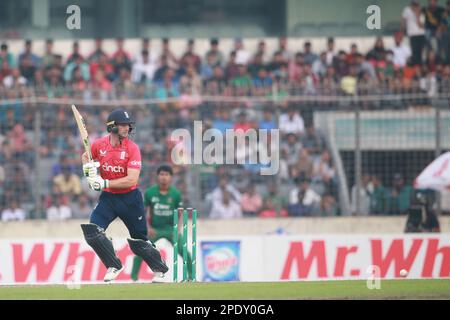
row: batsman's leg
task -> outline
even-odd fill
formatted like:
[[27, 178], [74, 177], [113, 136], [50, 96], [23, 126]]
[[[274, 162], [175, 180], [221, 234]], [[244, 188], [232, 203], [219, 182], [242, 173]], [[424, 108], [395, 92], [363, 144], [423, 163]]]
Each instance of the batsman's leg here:
[[156, 248], [153, 243], [148, 240], [147, 241], [140, 239], [130, 239], [129, 237], [128, 242], [131, 250], [135, 254], [143, 258], [143, 259], [149, 266], [152, 270], [154, 272], [166, 273], [168, 270], [168, 268], [161, 256], [160, 252]]
[[91, 246], [103, 263], [107, 268], [114, 268], [120, 271], [123, 267], [121, 262], [116, 255], [112, 242], [106, 235], [103, 229], [97, 225], [91, 223], [89, 224], [81, 224], [82, 230], [87, 243]]
[[116, 255], [111, 239], [106, 236], [105, 231], [108, 226], [116, 217], [112, 203], [109, 195], [102, 193], [100, 196], [98, 203], [91, 215], [90, 223], [81, 225], [82, 230], [87, 243], [91, 246], [105, 266], [108, 270], [103, 281], [110, 281], [115, 279], [123, 269], [122, 263]]
[[[135, 256], [133, 260], [133, 264], [132, 268], [131, 277], [133, 281], [137, 281], [139, 278], [139, 274], [142, 264], [143, 260], [142, 257], [138, 256]], [[153, 244], [154, 243], [159, 239], [157, 230], [155, 230], [157, 233], [155, 237], [151, 237], [150, 240]]]
[[129, 232], [131, 238], [127, 239], [131, 249], [134, 254], [143, 258], [143, 259], [149, 266], [153, 272], [160, 272], [164, 274], [168, 271], [168, 268], [161, 256], [160, 252], [156, 248], [154, 244], [148, 239], [147, 234], [148, 233], [142, 195], [137, 188], [128, 194], [125, 194], [121, 199], [120, 207], [118, 208], [119, 216], [125, 224]]

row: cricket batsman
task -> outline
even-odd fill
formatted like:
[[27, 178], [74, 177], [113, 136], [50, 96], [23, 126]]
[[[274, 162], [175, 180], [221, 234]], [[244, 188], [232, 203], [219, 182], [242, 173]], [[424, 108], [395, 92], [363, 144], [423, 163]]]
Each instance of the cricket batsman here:
[[[181, 192], [171, 185], [173, 173], [172, 168], [167, 165], [162, 165], [157, 170], [157, 183], [146, 190], [144, 197], [144, 203], [148, 210], [148, 219], [150, 240], [154, 243], [160, 239], [165, 238], [173, 245], [173, 218], [174, 210], [183, 206]], [[134, 259], [131, 277], [134, 281], [137, 281], [142, 261], [142, 257], [136, 256]], [[188, 279], [192, 279], [192, 261], [191, 256], [188, 251], [187, 267], [188, 265]], [[178, 252], [182, 256], [182, 246], [178, 246]], [[179, 243], [182, 243], [181, 235], [179, 233], [178, 238]], [[182, 225], [181, 220], [182, 218], [180, 214], [180, 221], [178, 225]]]
[[128, 136], [133, 129], [134, 122], [126, 110], [116, 109], [109, 115], [106, 123], [108, 135], [96, 140], [91, 147], [93, 161], [89, 161], [86, 151], [82, 156], [83, 170], [91, 189], [101, 192], [98, 202], [91, 215], [89, 224], [82, 224], [81, 227], [87, 243], [92, 247], [107, 269], [104, 282], [114, 281], [124, 268], [113, 247], [112, 241], [106, 236], [105, 231], [111, 222], [118, 217], [123, 221], [129, 232], [130, 236], [127, 240], [133, 253], [143, 259], [155, 273], [162, 275], [169, 270], [159, 252], [150, 240], [149, 242], [142, 195], [138, 187], [138, 183], [141, 166], [141, 156], [139, 148]]

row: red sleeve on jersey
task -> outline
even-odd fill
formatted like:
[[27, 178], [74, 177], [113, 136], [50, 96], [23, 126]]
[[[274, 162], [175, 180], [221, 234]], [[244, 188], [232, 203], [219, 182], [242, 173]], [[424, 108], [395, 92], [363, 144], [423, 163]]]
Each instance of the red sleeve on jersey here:
[[93, 160], [98, 160], [98, 147], [97, 147], [98, 145], [97, 140], [95, 141], [91, 144], [91, 151]]
[[137, 169], [141, 169], [141, 154], [139, 148], [136, 144], [132, 143], [134, 144], [130, 144], [129, 153], [129, 158], [127, 166], [128, 168]]

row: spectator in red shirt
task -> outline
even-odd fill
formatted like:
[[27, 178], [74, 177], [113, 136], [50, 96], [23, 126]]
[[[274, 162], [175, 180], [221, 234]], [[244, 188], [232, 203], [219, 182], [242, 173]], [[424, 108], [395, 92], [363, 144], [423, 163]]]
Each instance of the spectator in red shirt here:
[[92, 98], [95, 99], [106, 100], [110, 98], [110, 96], [112, 89], [112, 85], [110, 81], [106, 78], [102, 70], [99, 70], [91, 81], [90, 86], [92, 90]]
[[271, 198], [269, 197], [264, 200], [264, 205], [262, 211], [257, 215], [261, 218], [270, 218], [283, 217], [287, 217], [288, 215], [287, 211], [285, 209], [281, 208], [279, 212], [277, 211], [273, 202]]
[[234, 51], [233, 50], [230, 54], [228, 63], [227, 64], [225, 68], [225, 77], [229, 80], [235, 77], [239, 74], [239, 68], [237, 64], [236, 63], [236, 52]]
[[303, 71], [305, 64], [304, 56], [301, 52], [297, 52], [295, 56], [295, 59], [289, 63], [288, 69], [289, 75], [289, 80], [293, 82], [299, 82], [302, 76]]
[[97, 38], [96, 40], [95, 38], [95, 49], [88, 58], [89, 62], [97, 62], [101, 57], [102, 56], [107, 56], [106, 52], [102, 49], [102, 40], [101, 38]]
[[234, 125], [234, 130], [242, 129], [244, 133], [248, 130], [254, 128], [254, 125], [249, 121], [248, 121], [246, 112], [245, 111], [241, 111], [238, 116], [237, 122]]
[[429, 72], [436, 72], [437, 68], [437, 67], [440, 63], [440, 58], [438, 57], [434, 51], [429, 51], [427, 54], [426, 64]]
[[418, 67], [417, 65], [413, 65], [412, 61], [412, 57], [410, 57], [409, 59], [408, 57], [407, 63], [403, 69], [403, 79], [407, 81], [408, 83], [416, 74], [416, 70]]
[[260, 194], [256, 191], [255, 186], [254, 184], [250, 184], [248, 187], [247, 191], [242, 195], [241, 200], [241, 205], [244, 217], [245, 216], [253, 217], [257, 215], [262, 207], [262, 198]]
[[347, 54], [346, 59], [348, 64], [350, 65], [356, 63], [356, 59], [358, 54], [358, 49], [356, 44], [354, 42], [351, 46], [350, 52]]
[[31, 149], [32, 147], [31, 143], [27, 137], [24, 128], [22, 124], [16, 123], [18, 124], [15, 124], [12, 130], [7, 134], [7, 138], [11, 143], [11, 145], [14, 151], [18, 153], [22, 153]]
[[101, 89], [106, 91], [110, 91], [112, 89], [111, 84], [111, 83], [107, 78], [104, 73], [103, 70], [98, 70], [93, 78], [93, 86]]
[[11, 70], [9, 64], [7, 60], [3, 60], [0, 66], [0, 83], [2, 83], [4, 78], [11, 74]]
[[122, 38], [118, 38], [116, 41], [117, 49], [114, 53], [112, 57], [113, 59], [118, 55], [125, 55], [126, 58], [129, 62], [130, 60], [130, 56], [128, 52], [124, 49], [124, 39]]
[[97, 60], [90, 63], [90, 72], [91, 78], [95, 78], [96, 75], [98, 71], [102, 71], [105, 76], [110, 80], [114, 80], [114, 70], [113, 66], [109, 63], [108, 58], [106, 54], [99, 54]]

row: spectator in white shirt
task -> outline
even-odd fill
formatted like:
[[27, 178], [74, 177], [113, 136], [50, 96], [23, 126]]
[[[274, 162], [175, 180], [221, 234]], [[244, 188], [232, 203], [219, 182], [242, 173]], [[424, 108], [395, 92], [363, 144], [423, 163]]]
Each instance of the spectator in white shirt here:
[[236, 58], [235, 60], [236, 64], [248, 65], [248, 64], [250, 61], [251, 57], [251, 53], [248, 51], [244, 49], [244, 45], [242, 39], [239, 38], [235, 40], [235, 47], [234, 51], [236, 52]]
[[302, 174], [296, 179], [297, 187], [290, 191], [289, 196], [289, 204], [294, 205], [298, 203], [298, 197], [299, 191], [302, 191], [304, 195], [302, 202], [304, 205], [311, 206], [316, 209], [320, 204], [321, 198], [322, 197], [310, 188], [310, 179]]
[[230, 192], [224, 191], [222, 195], [222, 201], [214, 201], [213, 203], [210, 217], [217, 219], [229, 219], [238, 218], [242, 217], [242, 211], [239, 203], [231, 199]]
[[403, 34], [400, 32], [396, 32], [394, 36], [394, 40], [395, 42], [393, 46], [389, 49], [393, 52], [393, 62], [395, 67], [398, 67], [403, 68], [406, 64], [408, 59], [411, 55], [411, 51], [410, 46], [403, 42]]
[[318, 76], [322, 77], [325, 76], [326, 72], [327, 64], [327, 51], [326, 53], [325, 51], [321, 53], [318, 59], [316, 59], [312, 65], [312, 70], [315, 75]]
[[327, 45], [326, 56], [326, 60], [327, 66], [332, 66], [336, 55], [334, 38], [331, 37], [327, 39]]
[[133, 62], [136, 63], [141, 63], [143, 62], [143, 58], [142, 51], [146, 50], [149, 54], [149, 58], [151, 63], [154, 63], [156, 66], [160, 55], [156, 50], [151, 48], [150, 39], [148, 38], [143, 38], [142, 41], [142, 48], [140, 52], [134, 57]]
[[283, 135], [285, 134], [292, 133], [298, 136], [302, 135], [305, 130], [304, 121], [299, 112], [292, 106], [290, 106], [287, 113], [280, 115], [279, 122], [279, 127]]
[[357, 208], [357, 187], [356, 183], [352, 188], [351, 193], [351, 213], [354, 215], [362, 215], [366, 216], [370, 214], [370, 210], [371, 198], [373, 193], [374, 187], [371, 181], [371, 176], [367, 174], [363, 174], [361, 181], [361, 187], [359, 191], [359, 208]]
[[230, 195], [233, 200], [239, 203], [241, 202], [241, 198], [242, 196], [240, 192], [231, 184], [226, 176], [222, 176], [219, 180], [219, 186], [216, 187], [212, 192], [207, 195], [207, 199], [213, 203], [222, 201], [223, 195], [223, 194], [226, 190]]
[[286, 154], [286, 160], [288, 165], [293, 165], [298, 162], [300, 152], [302, 149], [302, 145], [299, 141], [297, 136], [296, 135], [292, 133], [288, 133], [283, 140], [284, 140], [281, 145], [281, 149], [285, 150]]
[[65, 199], [66, 198], [61, 195], [55, 195], [52, 200], [52, 204], [46, 211], [46, 216], [48, 221], [60, 221], [70, 219], [72, 216], [71, 208], [65, 203]]
[[412, 65], [422, 64], [422, 56], [425, 45], [425, 31], [424, 27], [425, 19], [421, 6], [417, 0], [412, 0], [409, 6], [405, 7], [402, 13], [402, 30], [406, 31], [406, 33], [410, 40], [410, 45], [412, 52]]
[[18, 86], [22, 86], [27, 84], [27, 80], [22, 75], [21, 77], [20, 71], [18, 68], [14, 68], [11, 70], [11, 74], [7, 76], [3, 79], [3, 83], [5, 87], [7, 89]]
[[287, 38], [283, 36], [278, 39], [278, 47], [277, 51], [281, 53], [282, 56], [285, 63], [289, 63], [292, 59], [292, 53], [287, 49], [288, 45]]
[[1, 219], [3, 222], [12, 221], [16, 220], [21, 221], [25, 220], [26, 216], [26, 215], [25, 211], [21, 208], [16, 200], [12, 200], [9, 206], [3, 210], [1, 215]]
[[146, 81], [151, 81], [157, 68], [157, 66], [156, 62], [151, 60], [149, 54], [148, 50], [143, 50], [141, 53], [142, 60], [138, 60], [133, 64], [132, 71], [132, 81], [136, 83], [142, 82], [145, 77]]

